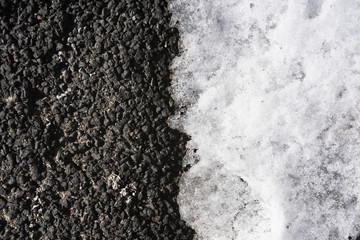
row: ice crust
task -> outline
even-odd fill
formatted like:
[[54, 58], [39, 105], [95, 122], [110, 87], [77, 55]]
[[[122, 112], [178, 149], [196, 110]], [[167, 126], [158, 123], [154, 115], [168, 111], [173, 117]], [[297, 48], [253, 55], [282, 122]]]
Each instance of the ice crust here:
[[301, 0], [293, 1], [279, 0], [267, 1], [227, 0], [218, 1], [206, 0], [173, 0], [170, 5], [173, 16], [173, 23], [180, 29], [183, 53], [173, 63], [173, 98], [188, 110], [172, 118], [172, 125], [182, 129], [190, 135], [192, 140], [188, 144], [188, 153], [185, 164], [194, 164], [181, 180], [178, 200], [182, 217], [197, 233], [199, 239], [280, 239], [337, 239], [347, 239], [360, 233], [360, 205], [359, 201], [360, 185], [360, 34], [360, 0]]

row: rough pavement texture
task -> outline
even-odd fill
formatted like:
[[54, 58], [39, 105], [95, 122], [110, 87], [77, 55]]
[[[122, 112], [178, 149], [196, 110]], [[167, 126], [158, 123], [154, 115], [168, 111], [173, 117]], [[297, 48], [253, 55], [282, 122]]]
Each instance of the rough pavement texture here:
[[178, 53], [178, 31], [169, 26], [170, 17], [165, 0], [90, 1], [86, 0], [71, 1], [57, 0], [50, 1], [36, 0], [0, 0], [0, 52], [1, 56], [0, 73], [0, 239], [192, 239], [194, 233], [180, 218], [176, 201], [182, 158], [185, 152], [186, 136], [168, 127], [166, 120], [173, 114], [175, 107], [168, 90], [170, 83], [169, 63]]

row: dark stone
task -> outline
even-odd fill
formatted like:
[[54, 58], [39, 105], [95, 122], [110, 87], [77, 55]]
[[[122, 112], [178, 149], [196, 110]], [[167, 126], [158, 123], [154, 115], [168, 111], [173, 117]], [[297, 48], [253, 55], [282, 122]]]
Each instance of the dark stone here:
[[0, 69], [0, 120], [0, 159], [0, 207], [7, 216], [0, 216], [0, 239], [7, 239], [164, 239], [192, 239], [194, 233], [180, 218], [176, 201], [178, 179], [182, 171], [181, 162], [185, 152], [186, 136], [170, 129], [166, 122], [177, 107], [169, 93], [170, 75], [169, 64], [178, 53], [178, 31], [170, 26], [170, 17], [165, 0], [147, 1], [59, 1], [17, 1], [0, 1], [1, 62]]

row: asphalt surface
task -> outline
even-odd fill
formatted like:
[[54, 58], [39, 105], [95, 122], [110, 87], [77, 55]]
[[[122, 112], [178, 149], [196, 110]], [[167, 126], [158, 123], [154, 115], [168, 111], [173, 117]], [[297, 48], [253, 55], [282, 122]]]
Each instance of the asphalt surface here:
[[171, 16], [167, 9], [167, 2], [163, 0], [105, 1], [79, 1], [0, 0], [0, 171], [0, 239], [193, 239], [194, 231], [181, 220], [176, 201], [179, 177], [184, 170], [181, 163], [184, 155], [187, 136], [169, 127], [166, 121], [174, 113], [176, 106], [169, 93], [170, 81], [169, 64], [179, 52], [178, 47], [179, 35], [177, 29], [169, 26]]

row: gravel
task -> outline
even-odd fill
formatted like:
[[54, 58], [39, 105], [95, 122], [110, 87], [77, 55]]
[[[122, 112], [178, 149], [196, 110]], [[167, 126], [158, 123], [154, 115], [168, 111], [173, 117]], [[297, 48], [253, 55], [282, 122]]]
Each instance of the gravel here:
[[176, 106], [169, 94], [170, 80], [169, 64], [178, 53], [178, 30], [169, 26], [170, 18], [166, 0], [106, 1], [21, 0], [0, 1], [0, 122], [0, 239], [192, 239], [195, 232], [181, 221], [176, 201], [179, 177], [183, 171], [181, 162], [184, 155], [188, 136], [170, 128], [166, 121], [174, 112]]

